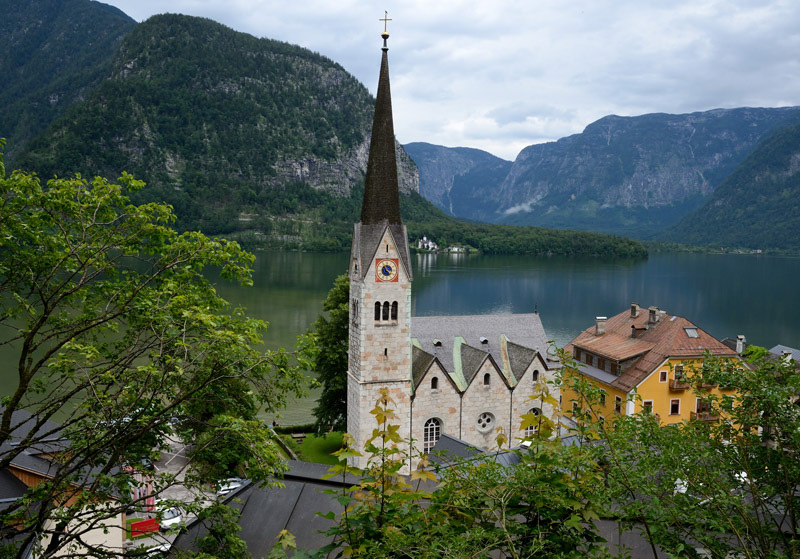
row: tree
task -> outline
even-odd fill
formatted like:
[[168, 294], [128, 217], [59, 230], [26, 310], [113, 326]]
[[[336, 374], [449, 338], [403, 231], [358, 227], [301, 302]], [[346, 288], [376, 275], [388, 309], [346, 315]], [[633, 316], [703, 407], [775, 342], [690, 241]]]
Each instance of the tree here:
[[[585, 382], [571, 387], [582, 396], [583, 407], [573, 415], [582, 436], [602, 442], [594, 445], [605, 468], [609, 494], [615, 513], [631, 525], [636, 524], [651, 544], [654, 558], [658, 557], [657, 547], [675, 556], [695, 556], [700, 547], [708, 557], [722, 558], [733, 556], [767, 558], [800, 557], [800, 500], [797, 493], [800, 482], [800, 408], [800, 371], [794, 361], [778, 359], [756, 350], [748, 367], [736, 360], [705, 357], [701, 369], [685, 365], [685, 374], [697, 395], [705, 400], [706, 411], [678, 425], [661, 426], [656, 416], [645, 412], [632, 416], [620, 416], [610, 424], [597, 424], [595, 410], [599, 401], [599, 390]], [[709, 386], [721, 386], [731, 390], [719, 395], [710, 394]], [[571, 360], [564, 360], [567, 368], [576, 366]]]
[[[330, 477], [356, 475], [360, 481], [355, 487], [341, 492], [338, 497], [345, 509], [328, 535], [333, 537], [332, 544], [315, 552], [304, 552], [294, 557], [325, 557], [334, 552], [357, 558], [453, 558], [502, 556], [522, 559], [536, 557], [582, 558], [607, 554], [593, 523], [605, 502], [602, 472], [589, 449], [561, 444], [560, 438], [551, 439], [555, 425], [552, 419], [527, 413], [522, 426], [535, 428], [527, 449], [503, 450], [507, 443], [504, 433], [498, 432], [498, 452], [470, 460], [454, 460], [439, 468], [433, 468], [426, 457], [406, 455], [402, 448], [413, 448], [399, 433], [393, 402], [384, 388], [372, 412], [377, 424], [363, 450], [370, 456], [367, 467], [361, 470], [348, 465], [347, 459], [361, 454], [361, 450], [346, 446], [336, 453], [340, 463], [331, 469]], [[283, 557], [287, 548], [295, 550], [295, 542], [283, 534], [270, 557]], [[558, 403], [543, 383], [537, 398], [557, 407]], [[417, 462], [416, 469], [406, 476], [400, 473], [409, 460]], [[514, 456], [516, 464], [509, 466], [497, 456], [507, 453]]]
[[316, 431], [322, 433], [331, 430], [346, 430], [347, 406], [347, 378], [349, 335], [349, 280], [347, 274], [337, 277], [323, 304], [323, 311], [329, 315], [319, 314], [303, 344], [313, 363], [312, 368], [322, 389], [313, 412], [316, 419]]
[[[176, 425], [197, 439], [185, 482], [197, 489], [198, 501], [179, 505], [195, 513], [201, 509], [202, 484], [236, 473], [267, 482], [285, 468], [265, 426], [254, 420], [255, 410], [280, 408], [289, 393], [301, 391], [301, 375], [286, 353], [256, 350], [267, 324], [247, 317], [243, 309], [231, 309], [202, 274], [207, 267], [219, 268], [224, 279], [248, 285], [253, 257], [234, 243], [193, 232], [178, 234], [169, 227], [176, 217], [165, 204], [132, 205], [127, 195], [145, 186], [126, 173], [115, 183], [102, 178], [55, 178], [43, 185], [37, 176], [16, 171], [7, 177], [0, 158], [0, 345], [13, 349], [13, 379], [7, 379], [0, 415], [0, 469], [7, 470], [28, 453], [45, 453], [53, 464], [43, 481], [0, 512], [4, 538], [11, 555], [21, 556], [27, 546], [38, 546], [41, 557], [65, 554], [117, 557], [121, 550], [88, 543], [85, 535], [145, 501], [131, 490], [142, 485], [142, 473], [151, 476], [156, 495], [176, 482], [173, 476], [140, 470], [141, 458], [155, 457]], [[210, 395], [237, 393], [236, 402], [210, 402]]]

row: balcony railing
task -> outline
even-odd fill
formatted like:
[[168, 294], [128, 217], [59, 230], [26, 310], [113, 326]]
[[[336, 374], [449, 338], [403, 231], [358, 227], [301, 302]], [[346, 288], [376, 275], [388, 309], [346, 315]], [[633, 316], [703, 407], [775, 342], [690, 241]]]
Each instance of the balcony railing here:
[[670, 390], [675, 391], [681, 391], [685, 390], [689, 388], [689, 383], [682, 379], [671, 379], [669, 382], [669, 386]]
[[693, 421], [711, 422], [715, 422], [719, 420], [719, 416], [710, 412], [690, 412], [690, 419]]

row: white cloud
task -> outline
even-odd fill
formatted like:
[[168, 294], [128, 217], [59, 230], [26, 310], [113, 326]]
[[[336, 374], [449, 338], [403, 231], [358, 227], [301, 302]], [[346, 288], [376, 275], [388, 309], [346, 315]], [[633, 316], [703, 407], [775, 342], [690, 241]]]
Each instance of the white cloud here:
[[800, 105], [800, 3], [793, 0], [665, 0], [646, 2], [635, 0], [505, 0], [492, 3], [478, 0], [387, 0], [381, 7], [365, 0], [279, 2], [265, 0], [106, 0], [138, 20], [163, 11], [208, 17], [240, 31], [294, 43], [324, 54], [343, 65], [374, 93], [377, 81], [382, 10], [389, 10], [390, 62], [396, 134], [402, 143], [417, 141], [480, 148], [512, 160], [523, 146], [579, 132], [592, 121], [607, 114], [634, 115], [652, 112], [691, 112], [719, 107]]

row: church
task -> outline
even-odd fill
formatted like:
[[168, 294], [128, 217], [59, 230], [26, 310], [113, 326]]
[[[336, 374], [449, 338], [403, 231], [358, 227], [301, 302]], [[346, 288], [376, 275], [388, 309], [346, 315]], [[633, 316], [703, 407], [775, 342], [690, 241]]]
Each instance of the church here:
[[[500, 428], [511, 444], [530, 433], [521, 431], [521, 415], [553, 412], [549, 407], [530, 398], [537, 392], [537, 383], [550, 379], [558, 362], [547, 354], [547, 338], [538, 314], [410, 317], [413, 276], [407, 231], [401, 220], [388, 65], [388, 33], [384, 30], [380, 72], [360, 222], [355, 224], [349, 268], [350, 288], [350, 312], [347, 405], [347, 431], [355, 438], [355, 448], [361, 451], [376, 425], [371, 412], [382, 388], [387, 390], [395, 405], [401, 436], [413, 441], [414, 449], [409, 449], [413, 465], [422, 453], [430, 452], [443, 433], [485, 450], [493, 448]], [[368, 456], [353, 459], [353, 465], [365, 467]]]

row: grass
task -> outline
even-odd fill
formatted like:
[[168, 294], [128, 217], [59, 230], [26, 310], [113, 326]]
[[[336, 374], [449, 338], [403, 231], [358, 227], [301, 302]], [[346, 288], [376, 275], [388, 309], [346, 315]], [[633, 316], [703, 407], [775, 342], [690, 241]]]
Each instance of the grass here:
[[300, 447], [302, 455], [302, 459], [313, 462], [333, 465], [337, 463], [337, 458], [331, 454], [340, 449], [342, 444], [343, 432], [331, 432], [321, 436], [308, 434]]

